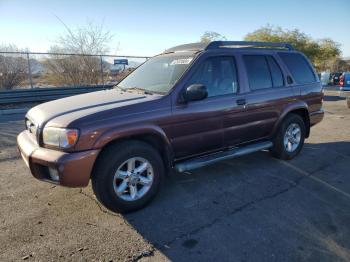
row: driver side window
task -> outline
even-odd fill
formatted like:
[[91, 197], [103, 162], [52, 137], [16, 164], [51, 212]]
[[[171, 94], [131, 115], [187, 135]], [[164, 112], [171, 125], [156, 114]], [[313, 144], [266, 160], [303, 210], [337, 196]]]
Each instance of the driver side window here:
[[237, 93], [238, 89], [238, 85], [236, 65], [234, 59], [231, 57], [226, 57], [213, 57], [209, 58], [202, 63], [198, 69], [191, 78], [188, 85], [195, 84], [202, 84], [206, 86], [208, 91], [208, 97], [212, 97], [217, 96]]

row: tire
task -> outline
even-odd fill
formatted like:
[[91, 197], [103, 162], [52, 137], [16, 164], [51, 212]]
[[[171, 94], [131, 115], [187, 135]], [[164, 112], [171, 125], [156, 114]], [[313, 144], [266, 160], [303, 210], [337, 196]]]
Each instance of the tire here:
[[[275, 158], [286, 160], [290, 160], [297, 156], [301, 150], [304, 144], [305, 137], [306, 131], [305, 123], [302, 117], [296, 114], [289, 114], [283, 121], [273, 139], [273, 146], [270, 150], [270, 152]], [[286, 133], [291, 130], [295, 135], [289, 139], [285, 137], [291, 134], [291, 132], [287, 134]], [[297, 133], [297, 127], [300, 131], [300, 139]], [[288, 141], [286, 146], [285, 142]], [[298, 141], [298, 143], [292, 143]]]
[[[148, 204], [156, 195], [160, 189], [161, 184], [164, 174], [164, 165], [162, 159], [157, 151], [153, 147], [146, 143], [138, 141], [131, 140], [118, 143], [107, 148], [102, 152], [94, 169], [92, 177], [92, 188], [98, 200], [108, 209], [114, 212], [126, 213], [140, 209]], [[134, 172], [129, 172], [129, 167], [134, 167]], [[147, 167], [147, 169], [141, 172], [142, 167]]]

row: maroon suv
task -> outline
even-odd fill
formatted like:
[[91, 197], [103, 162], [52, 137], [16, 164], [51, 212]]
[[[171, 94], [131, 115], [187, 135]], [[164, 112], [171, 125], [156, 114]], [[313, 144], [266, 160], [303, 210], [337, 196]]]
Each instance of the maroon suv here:
[[92, 187], [99, 201], [112, 211], [127, 212], [141, 208], [155, 196], [159, 189], [163, 177], [173, 169], [181, 172], [268, 148], [274, 157], [287, 160], [296, 156], [303, 147], [304, 139], [310, 135], [310, 127], [321, 121], [324, 115], [322, 108], [323, 92], [317, 74], [308, 60], [302, 53], [296, 51], [288, 44], [248, 42], [215, 41], [208, 44], [198, 43], [174, 47], [150, 59], [138, 68], [111, 90], [102, 91], [74, 96], [42, 104], [31, 109], [25, 117], [26, 129], [18, 137], [18, 145], [22, 156], [35, 178], [68, 187], [85, 187], [92, 179]]

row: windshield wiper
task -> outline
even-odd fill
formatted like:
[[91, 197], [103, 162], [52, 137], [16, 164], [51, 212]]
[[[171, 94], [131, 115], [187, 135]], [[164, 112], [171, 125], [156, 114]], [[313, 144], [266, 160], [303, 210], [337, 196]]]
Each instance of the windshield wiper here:
[[126, 92], [127, 91], [130, 91], [128, 90], [133, 91], [140, 91], [144, 93], [145, 94], [152, 95], [153, 93], [148, 90], [142, 88], [134, 87], [130, 87], [132, 88], [127, 88]]
[[145, 94], [149, 95], [153, 95], [154, 93], [148, 90], [142, 88], [134, 87], [127, 88], [123, 88], [117, 85], [116, 87], [123, 91], [127, 92], [130, 91], [128, 92], [136, 91], [140, 91], [144, 93]]

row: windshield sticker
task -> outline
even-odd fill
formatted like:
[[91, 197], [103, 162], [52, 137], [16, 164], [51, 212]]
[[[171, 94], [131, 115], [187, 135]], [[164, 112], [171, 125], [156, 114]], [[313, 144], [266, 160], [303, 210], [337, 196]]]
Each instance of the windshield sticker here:
[[183, 59], [179, 59], [173, 60], [170, 64], [170, 65], [174, 65], [189, 64], [192, 60], [192, 58], [185, 58]]

